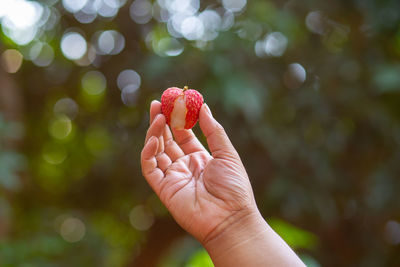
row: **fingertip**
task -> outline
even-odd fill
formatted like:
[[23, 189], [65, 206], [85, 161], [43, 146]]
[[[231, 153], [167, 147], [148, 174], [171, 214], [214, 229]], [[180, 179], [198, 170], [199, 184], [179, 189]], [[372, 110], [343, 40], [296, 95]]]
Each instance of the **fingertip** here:
[[228, 136], [223, 127], [212, 115], [210, 110], [206, 104], [204, 104], [201, 109], [200, 116], [200, 121], [199, 121], [201, 129], [203, 133], [207, 139], [208, 146], [213, 157], [216, 158], [238, 158], [237, 153], [231, 143]]
[[208, 105], [204, 103], [201, 108], [201, 109], [200, 113], [204, 116], [202, 117], [207, 117], [211, 119], [214, 119], [214, 117]]
[[205, 119], [206, 116], [207, 118], [208, 114], [207, 105], [205, 104], [203, 104], [200, 110], [199, 116], [199, 120], [200, 122]]
[[150, 108], [150, 124], [154, 121], [155, 117], [157, 114], [161, 114], [162, 110], [161, 112], [161, 103], [159, 101], [155, 100], [154, 99], [151, 103]]
[[164, 115], [162, 114], [157, 114], [154, 119], [153, 122], [154, 123], [162, 124], [166, 124], [166, 120]]
[[152, 100], [151, 102], [151, 106], [156, 105], [161, 105], [161, 103], [157, 100]]
[[212, 113], [209, 107], [205, 102], [202, 107], [203, 107], [204, 110], [205, 108], [205, 112], [211, 116], [212, 116]]
[[213, 126], [214, 122], [213, 124], [214, 118], [213, 120], [212, 114], [207, 104], [203, 104], [200, 111], [199, 117], [199, 121], [200, 127], [205, 135], [207, 135], [207, 134]]
[[161, 114], [157, 114], [159, 115], [156, 115], [149, 128], [147, 131], [146, 138], [145, 137], [146, 143], [147, 143], [151, 136], [159, 137], [162, 136], [165, 128], [166, 123], [165, 116]]
[[166, 120], [165, 116], [161, 113], [162, 114], [158, 114], [157, 117], [161, 124], [165, 125], [166, 124]]
[[200, 112], [200, 116], [201, 114], [208, 115], [206, 114], [211, 114], [211, 112], [207, 104], [205, 102], [201, 107]]

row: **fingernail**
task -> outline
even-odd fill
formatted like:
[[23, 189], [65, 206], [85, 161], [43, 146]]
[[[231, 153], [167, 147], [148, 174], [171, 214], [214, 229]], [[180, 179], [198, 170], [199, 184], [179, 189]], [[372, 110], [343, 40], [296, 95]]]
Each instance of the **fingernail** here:
[[207, 104], [204, 104], [207, 112], [212, 116], [212, 113], [210, 109]]

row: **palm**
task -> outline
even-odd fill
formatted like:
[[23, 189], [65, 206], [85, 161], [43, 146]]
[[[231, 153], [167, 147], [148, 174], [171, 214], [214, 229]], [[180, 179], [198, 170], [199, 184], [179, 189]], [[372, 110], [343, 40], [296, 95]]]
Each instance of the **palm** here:
[[[220, 224], [236, 211], [247, 205], [250, 200], [247, 196], [251, 195], [251, 188], [247, 179], [243, 179], [246, 175], [243, 166], [236, 161], [234, 157], [226, 159], [214, 158], [205, 149], [191, 131], [182, 131], [174, 132], [174, 139], [169, 129], [165, 124], [165, 118], [157, 118], [149, 129], [147, 140], [154, 135], [158, 141], [152, 141], [156, 154], [152, 162], [153, 172], [145, 173], [146, 166], [143, 170], [145, 176], [155, 191], [179, 224], [189, 232], [196, 236], [199, 240], [203, 240]], [[158, 106], [152, 106], [152, 120], [158, 113]], [[142, 158], [142, 167], [146, 165]], [[146, 146], [141, 155], [146, 152]]]

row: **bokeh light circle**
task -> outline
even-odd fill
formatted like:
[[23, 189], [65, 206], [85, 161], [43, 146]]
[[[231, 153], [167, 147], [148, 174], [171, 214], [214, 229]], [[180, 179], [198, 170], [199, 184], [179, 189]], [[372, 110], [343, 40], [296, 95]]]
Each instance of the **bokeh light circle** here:
[[123, 71], [118, 75], [117, 80], [117, 84], [119, 89], [121, 90], [127, 86], [129, 85], [135, 87], [136, 89], [140, 87], [141, 83], [141, 78], [139, 74], [135, 71], [131, 69], [128, 69]]
[[193, 40], [200, 39], [202, 36], [204, 32], [204, 28], [203, 21], [199, 19], [199, 18], [195, 16], [185, 18], [182, 22], [180, 32], [185, 38], [189, 40]]
[[67, 157], [67, 152], [64, 146], [60, 144], [51, 142], [52, 143], [47, 143], [43, 148], [42, 152], [42, 156], [45, 161], [50, 164], [57, 165], [63, 163]]
[[218, 35], [218, 32], [220, 28], [222, 21], [221, 17], [220, 16], [216, 11], [212, 10], [206, 10], [199, 14], [198, 18], [201, 20], [204, 27], [204, 31], [203, 33], [202, 40], [206, 41], [210, 41], [215, 39]]
[[145, 0], [135, 0], [130, 7], [130, 15], [132, 19], [132, 20], [139, 24], [144, 24], [150, 21], [152, 17], [152, 5], [149, 1]]
[[0, 20], [4, 34], [8, 37], [15, 43], [19, 45], [26, 45], [32, 41], [38, 33], [41, 26], [45, 23], [49, 16], [46, 12], [46, 8], [42, 4], [38, 2], [22, 0], [0, 0]]
[[31, 47], [29, 54], [30, 59], [32, 60], [34, 64], [41, 67], [45, 67], [50, 65], [53, 61], [54, 57], [54, 51], [52, 47], [49, 44], [41, 42], [37, 42], [36, 44]]
[[62, 114], [67, 116], [71, 119], [74, 119], [78, 113], [79, 109], [79, 108], [78, 104], [72, 99], [67, 97], [66, 98], [62, 98], [57, 101], [54, 106], [53, 109], [54, 114], [58, 115]]
[[86, 230], [85, 224], [80, 219], [73, 217], [67, 217], [62, 223], [60, 227], [60, 234], [65, 241], [72, 243], [78, 242], [79, 241], [84, 237]]
[[166, 37], [160, 40], [156, 43], [155, 50], [156, 53], [162, 56], [171, 56], [171, 57], [180, 55], [184, 50], [184, 45], [177, 40], [178, 39]]
[[247, 3], [247, 0], [222, 0], [222, 3], [225, 9], [226, 9], [233, 12], [239, 12], [243, 10]]
[[105, 91], [106, 87], [106, 79], [104, 75], [101, 72], [97, 71], [88, 71], [82, 78], [81, 84], [84, 91], [89, 95], [99, 95], [101, 94]]
[[62, 3], [65, 9], [70, 12], [73, 13], [74, 13], [80, 10], [85, 6], [88, 1], [89, 0], [62, 0]]
[[306, 71], [304, 67], [301, 64], [297, 63], [293, 63], [289, 65], [287, 70], [284, 75], [284, 84], [290, 89], [294, 89], [298, 88], [305, 82], [306, 78]]
[[7, 49], [2, 53], [1, 58], [1, 62], [3, 67], [6, 72], [11, 73], [16, 73], [20, 68], [22, 64], [23, 60], [23, 56], [18, 50], [12, 49]]
[[148, 211], [146, 209], [143, 205], [138, 205], [131, 210], [129, 214], [129, 217], [131, 225], [136, 229], [142, 231], [148, 230], [153, 224], [154, 222], [154, 215]]
[[322, 35], [323, 34], [325, 29], [324, 28], [323, 16], [321, 12], [319, 11], [312, 11], [307, 14], [305, 21], [305, 23], [307, 27], [311, 32]]
[[96, 49], [96, 52], [101, 55], [106, 55], [108, 54], [115, 55], [121, 52], [125, 47], [125, 40], [124, 36], [120, 33], [114, 30], [107, 30], [105, 31], [96, 33], [95, 36], [94, 44]]
[[[19, 0], [10, 1], [6, 7], [4, 2], [5, 9], [4, 23], [12, 28], [21, 29], [26, 29], [31, 27], [35, 25], [39, 21], [41, 17], [43, 12], [43, 8], [41, 4], [31, 1]], [[2, 4], [0, 7], [4, 8]]]
[[267, 35], [267, 36], [265, 40], [265, 45], [264, 50], [265, 48], [265, 53], [270, 56], [278, 57], [283, 55], [287, 47], [288, 41], [286, 37], [286, 36], [279, 32], [274, 32]]
[[138, 88], [136, 86], [132, 85], [128, 85], [122, 89], [121, 95], [121, 99], [123, 103], [127, 106], [133, 106], [136, 104], [138, 92]]
[[72, 124], [71, 119], [64, 115], [59, 115], [57, 116], [51, 122], [50, 120], [49, 128], [49, 132], [52, 137], [56, 139], [62, 140], [67, 138], [70, 134], [72, 130]]
[[83, 57], [87, 50], [87, 44], [85, 38], [80, 34], [76, 32], [69, 32], [65, 34], [64, 34], [61, 40], [61, 48], [63, 55], [67, 58], [71, 60], [75, 60], [79, 59]]

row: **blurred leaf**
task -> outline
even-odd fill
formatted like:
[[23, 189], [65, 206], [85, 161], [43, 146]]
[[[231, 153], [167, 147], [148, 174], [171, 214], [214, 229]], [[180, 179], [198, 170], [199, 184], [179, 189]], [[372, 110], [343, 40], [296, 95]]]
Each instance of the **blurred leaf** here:
[[272, 229], [285, 240], [288, 244], [290, 246], [294, 249], [315, 249], [318, 243], [318, 239], [316, 235], [312, 233], [299, 228], [292, 225], [282, 220], [275, 218], [267, 220]]
[[314, 258], [309, 255], [305, 254], [300, 254], [299, 256], [304, 263], [307, 267], [319, 267], [321, 266]]
[[200, 249], [194, 253], [188, 262], [185, 266], [186, 267], [213, 267], [214, 265], [210, 257], [205, 249]]
[[[186, 237], [176, 240], [168, 250], [168, 252], [161, 260], [158, 267], [167, 267], [184, 266], [188, 266], [189, 262], [200, 252], [200, 261], [202, 261], [204, 257], [202, 250], [204, 250], [196, 240], [190, 236], [186, 236]], [[204, 266], [209, 266], [208, 264]]]

